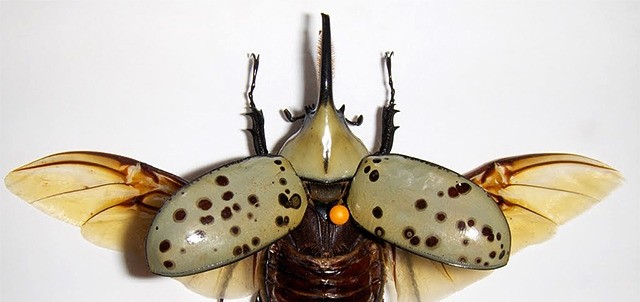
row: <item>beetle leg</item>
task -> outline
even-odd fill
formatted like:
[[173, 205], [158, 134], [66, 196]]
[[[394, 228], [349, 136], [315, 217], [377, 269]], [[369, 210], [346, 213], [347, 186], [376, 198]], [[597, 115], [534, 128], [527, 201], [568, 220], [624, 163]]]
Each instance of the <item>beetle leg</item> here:
[[384, 56], [385, 61], [388, 73], [388, 80], [390, 91], [390, 99], [389, 104], [383, 107], [382, 118], [382, 126], [381, 145], [379, 150], [375, 153], [379, 155], [382, 154], [389, 154], [391, 150], [393, 144], [394, 134], [397, 128], [400, 127], [394, 125], [394, 115], [399, 111], [395, 109], [395, 91], [393, 84], [391, 69], [391, 57], [393, 54], [393, 52], [386, 52]]
[[247, 96], [250, 103], [249, 112], [245, 114], [251, 118], [252, 124], [252, 128], [248, 130], [251, 134], [256, 155], [264, 155], [268, 154], [266, 143], [264, 125], [264, 119], [262, 111], [256, 108], [253, 98], [253, 92], [255, 88], [255, 84], [259, 63], [259, 55], [253, 54], [253, 52], [250, 56], [252, 63], [252, 80]]

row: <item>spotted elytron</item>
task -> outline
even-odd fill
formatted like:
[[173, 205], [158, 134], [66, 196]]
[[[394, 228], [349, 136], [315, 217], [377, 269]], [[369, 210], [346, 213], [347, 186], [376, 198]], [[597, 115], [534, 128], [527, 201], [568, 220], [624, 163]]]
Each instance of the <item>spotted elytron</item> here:
[[490, 270], [504, 266], [513, 252], [549, 238], [557, 226], [576, 216], [600, 200], [620, 183], [620, 173], [602, 163], [582, 156], [567, 154], [541, 154], [518, 156], [494, 161], [463, 175], [425, 161], [391, 153], [396, 127], [394, 123], [395, 105], [390, 53], [385, 56], [391, 97], [388, 105], [383, 108], [381, 147], [373, 155], [349, 129], [348, 124], [360, 124], [363, 120], [346, 121], [343, 108], [335, 109], [332, 91], [332, 71], [329, 17], [322, 14], [319, 100], [300, 116], [284, 113], [291, 122], [302, 120], [301, 130], [288, 140], [277, 154], [269, 154], [265, 141], [263, 113], [255, 107], [253, 93], [259, 60], [253, 55], [253, 78], [249, 92], [251, 131], [256, 155], [215, 169], [191, 182], [126, 157], [94, 152], [70, 152], [51, 155], [16, 169], [5, 178], [6, 185], [12, 192], [48, 214], [80, 227], [85, 238], [94, 243], [113, 249], [145, 254], [151, 271], [160, 275], [174, 277], [199, 294], [218, 299], [250, 296], [263, 301], [420, 301], [439, 299], [487, 275]]

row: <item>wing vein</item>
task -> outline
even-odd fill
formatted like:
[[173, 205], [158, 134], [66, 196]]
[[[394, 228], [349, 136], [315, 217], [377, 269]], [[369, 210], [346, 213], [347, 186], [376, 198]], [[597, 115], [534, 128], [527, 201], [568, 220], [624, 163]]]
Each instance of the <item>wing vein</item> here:
[[32, 203], [35, 203], [43, 201], [47, 199], [62, 196], [68, 194], [94, 189], [111, 186], [116, 185], [124, 185], [129, 187], [133, 187], [133, 186], [125, 184], [126, 183], [110, 183], [106, 184], [103, 184], [95, 186], [87, 187], [79, 189], [72, 190], [54, 194], [48, 196], [32, 201]]
[[598, 198], [588, 195], [585, 194], [580, 192], [562, 189], [558, 188], [554, 188], [537, 185], [527, 184], [509, 184], [504, 187], [505, 188], [512, 187], [526, 187], [538, 189], [545, 190], [560, 192], [573, 194], [581, 196], [592, 199], [594, 202], [599, 200]]

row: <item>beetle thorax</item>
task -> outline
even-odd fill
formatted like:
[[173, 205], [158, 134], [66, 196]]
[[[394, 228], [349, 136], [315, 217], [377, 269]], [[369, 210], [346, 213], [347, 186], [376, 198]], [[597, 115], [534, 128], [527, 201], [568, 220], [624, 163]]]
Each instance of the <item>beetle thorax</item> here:
[[367, 149], [359, 139], [351, 132], [346, 123], [342, 112], [336, 110], [332, 100], [325, 102], [320, 102], [317, 108], [305, 116], [303, 125], [299, 132], [285, 143], [279, 153], [290, 161], [300, 177], [319, 181], [330, 182], [349, 178], [353, 176], [361, 159], [368, 154]]

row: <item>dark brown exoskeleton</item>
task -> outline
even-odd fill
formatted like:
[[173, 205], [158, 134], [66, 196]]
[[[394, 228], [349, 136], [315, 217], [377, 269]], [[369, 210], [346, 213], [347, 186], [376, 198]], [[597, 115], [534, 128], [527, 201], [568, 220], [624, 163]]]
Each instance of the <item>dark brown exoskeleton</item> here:
[[384, 279], [383, 244], [367, 235], [351, 220], [342, 225], [337, 225], [330, 220], [327, 213], [331, 207], [344, 199], [345, 183], [326, 184], [306, 180], [306, 187], [310, 195], [311, 199], [302, 222], [293, 232], [271, 245], [266, 252], [266, 271], [265, 290], [262, 295], [266, 301], [381, 301]]

